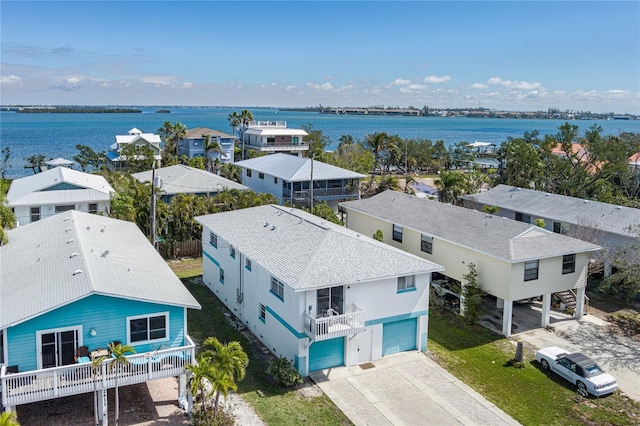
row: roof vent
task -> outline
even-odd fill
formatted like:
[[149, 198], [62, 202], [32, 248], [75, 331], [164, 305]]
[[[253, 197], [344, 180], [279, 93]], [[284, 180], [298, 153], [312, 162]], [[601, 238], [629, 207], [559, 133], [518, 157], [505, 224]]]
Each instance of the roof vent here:
[[588, 200], [583, 200], [583, 203], [586, 203], [584, 204], [588, 203]]
[[104, 233], [106, 228], [103, 228], [99, 231], [103, 233]]
[[90, 230], [92, 228], [89, 226], [87, 226], [86, 230]]
[[72, 238], [68, 240], [67, 243], [68, 244], [76, 241], [75, 240], [75, 239]]
[[70, 258], [76, 257], [80, 255], [76, 252], [72, 253], [69, 257]]
[[616, 206], [617, 209], [620, 210], [623, 208], [620, 206]]
[[65, 229], [65, 233], [68, 233], [66, 232], [73, 230], [71, 229], [73, 228], [69, 227]]
[[276, 228], [275, 224], [274, 227], [273, 225], [271, 229], [272, 231], [276, 229]]
[[105, 257], [110, 254], [109, 250], [105, 250], [101, 255], [101, 257]]
[[83, 271], [78, 269], [79, 270], [77, 270], [73, 272], [73, 276], [79, 275], [79, 274], [83, 273]]
[[268, 222], [264, 222], [266, 223], [262, 226], [264, 227], [268, 227], [269, 225], [269, 223]]
[[71, 220], [70, 219], [70, 217], [66, 217], [62, 220], [65, 221]]

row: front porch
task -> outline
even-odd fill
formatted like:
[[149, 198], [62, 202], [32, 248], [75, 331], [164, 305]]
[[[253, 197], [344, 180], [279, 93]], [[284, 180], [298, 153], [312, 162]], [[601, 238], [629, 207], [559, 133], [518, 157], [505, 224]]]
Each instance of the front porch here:
[[317, 318], [309, 314], [305, 314], [305, 333], [314, 341], [321, 341], [357, 334], [365, 331], [365, 312], [353, 304], [344, 314], [338, 314], [325, 317]]
[[94, 370], [92, 363], [75, 364], [39, 370], [35, 370], [9, 374], [5, 365], [0, 368], [0, 381], [2, 392], [2, 405], [7, 409], [24, 404], [95, 391], [103, 392], [116, 386], [124, 386], [169, 377], [183, 376], [186, 372], [185, 366], [195, 361], [195, 345], [187, 335], [187, 345], [179, 347], [174, 347], [141, 354], [127, 355], [127, 365], [116, 365], [111, 358], [106, 359]]

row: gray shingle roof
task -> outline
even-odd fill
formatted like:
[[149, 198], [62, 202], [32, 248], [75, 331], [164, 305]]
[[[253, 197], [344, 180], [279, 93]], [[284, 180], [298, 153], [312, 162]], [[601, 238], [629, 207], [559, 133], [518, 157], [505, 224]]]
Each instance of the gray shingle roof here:
[[[289, 285], [296, 291], [300, 291], [357, 282], [364, 282], [383, 278], [425, 273], [443, 270], [441, 266], [402, 251], [297, 209], [272, 205], [263, 206], [197, 217], [197, 221], [226, 241], [254, 262], [266, 268], [271, 274]], [[225, 249], [219, 245], [217, 249]]]
[[[184, 165], [175, 165], [167, 167], [156, 169], [155, 174], [162, 179], [161, 189], [165, 195], [173, 195], [183, 193], [203, 193], [207, 192], [216, 193], [226, 189], [248, 190], [250, 188], [209, 172]], [[151, 182], [152, 170], [138, 173], [131, 175], [140, 182]]]
[[225, 139], [231, 138], [236, 139], [238, 137], [231, 135], [227, 134], [220, 131], [214, 130], [208, 128], [200, 127], [196, 127], [198, 128], [188, 129], [186, 133], [185, 139], [201, 139], [208, 135], [214, 137], [219, 137]]
[[[284, 180], [290, 182], [309, 181], [311, 178], [311, 159], [282, 153], [269, 155], [263, 156], [237, 162], [235, 164], [243, 168], [258, 171]], [[315, 160], [313, 163], [313, 180], [352, 179], [361, 179], [366, 177], [365, 175]]]
[[512, 262], [558, 256], [564, 254], [599, 250], [599, 246], [561, 235], [521, 222], [443, 203], [388, 190], [371, 198], [341, 203], [341, 206], [409, 228], [498, 258]]
[[199, 309], [200, 306], [134, 223], [104, 217], [72, 210], [8, 231], [9, 244], [0, 247], [0, 328], [14, 325], [90, 295], [96, 294]]
[[[28, 205], [43, 205], [64, 202], [95, 201], [110, 200], [110, 194], [114, 191], [103, 176], [86, 173], [64, 167], [57, 167], [31, 176], [16, 179], [12, 183], [6, 196], [9, 206]], [[67, 183], [84, 189], [57, 190], [53, 191], [47, 189], [62, 183]]]
[[475, 200], [483, 204], [493, 205], [531, 215], [536, 215], [571, 224], [595, 225], [605, 232], [631, 237], [636, 237], [635, 233], [629, 230], [630, 226], [640, 226], [640, 209], [616, 205], [539, 191], [503, 185], [498, 185], [490, 190], [482, 193], [461, 197], [467, 200]]

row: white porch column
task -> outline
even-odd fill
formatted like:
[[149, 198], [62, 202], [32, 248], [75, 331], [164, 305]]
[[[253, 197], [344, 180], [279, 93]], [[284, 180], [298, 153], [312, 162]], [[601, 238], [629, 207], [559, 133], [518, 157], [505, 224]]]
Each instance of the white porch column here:
[[107, 391], [106, 387], [98, 392], [98, 399], [99, 397], [98, 406], [98, 418], [101, 422], [102, 426], [108, 426], [108, 409], [107, 405], [108, 401]]
[[550, 321], [551, 296], [551, 294], [549, 293], [543, 295], [542, 305], [541, 326], [541, 327], [545, 328], [549, 325]]
[[585, 312], [585, 292], [586, 288], [584, 287], [580, 287], [574, 290], [576, 290], [576, 301], [575, 318], [579, 320], [584, 316]]
[[464, 296], [463, 296], [465, 293], [465, 283], [461, 283], [461, 288], [459, 300], [460, 300], [459, 313], [461, 316], [465, 316], [465, 311], [464, 306], [465, 308]]
[[498, 298], [496, 298], [496, 307], [499, 309], [503, 309], [504, 305], [504, 299]]
[[185, 410], [189, 413], [191, 413], [193, 406], [193, 398], [191, 394], [190, 389], [189, 382], [191, 378], [191, 373], [187, 374], [183, 374], [179, 375], [178, 380], [178, 403], [179, 407]]
[[511, 333], [512, 321], [512, 315], [513, 301], [509, 300], [509, 301], [505, 300], [503, 308], [503, 323], [502, 334], [506, 337], [510, 337]]

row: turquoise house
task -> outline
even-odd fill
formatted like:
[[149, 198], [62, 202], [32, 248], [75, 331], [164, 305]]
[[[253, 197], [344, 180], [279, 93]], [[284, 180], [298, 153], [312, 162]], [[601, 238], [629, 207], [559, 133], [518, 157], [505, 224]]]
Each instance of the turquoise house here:
[[[71, 210], [13, 230], [8, 231], [9, 243], [0, 247], [0, 378], [3, 407], [9, 409], [20, 404], [93, 391], [95, 386], [102, 393], [115, 386], [107, 345], [113, 342], [132, 345], [135, 349], [119, 378], [119, 386], [172, 376], [180, 378], [179, 398], [183, 403], [187, 398], [185, 365], [193, 361], [196, 347], [187, 334], [187, 309], [201, 309], [198, 303], [175, 275], [134, 223]], [[99, 354], [108, 356], [95, 375], [90, 361]], [[106, 397], [104, 406], [100, 407], [101, 415], [106, 412]]]

